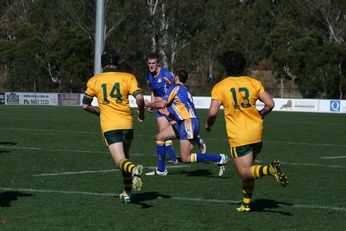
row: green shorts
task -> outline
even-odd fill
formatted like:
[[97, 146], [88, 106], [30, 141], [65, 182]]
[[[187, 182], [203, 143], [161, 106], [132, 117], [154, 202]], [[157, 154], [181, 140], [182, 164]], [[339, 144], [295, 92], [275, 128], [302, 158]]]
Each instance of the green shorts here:
[[125, 153], [128, 154], [133, 139], [134, 133], [133, 129], [125, 129], [121, 130], [114, 130], [108, 131], [104, 133], [103, 134], [104, 139], [107, 146], [115, 143], [122, 142], [123, 142], [124, 148]]
[[244, 156], [253, 151], [254, 159], [260, 151], [261, 151], [263, 142], [259, 142], [259, 143], [250, 144], [242, 146], [236, 147], [231, 147], [231, 148], [230, 152], [232, 157], [235, 158]]

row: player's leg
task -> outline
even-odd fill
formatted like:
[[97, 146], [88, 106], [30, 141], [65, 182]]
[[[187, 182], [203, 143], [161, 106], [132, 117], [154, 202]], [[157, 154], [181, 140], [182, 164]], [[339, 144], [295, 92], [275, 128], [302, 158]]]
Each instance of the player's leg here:
[[117, 167], [121, 170], [122, 175], [124, 184], [124, 192], [120, 195], [120, 199], [126, 203], [129, 203], [131, 200], [131, 189], [133, 188], [138, 191], [141, 189], [142, 183], [140, 177], [141, 172], [143, 167], [140, 165], [135, 166], [129, 159], [129, 152], [131, 144], [133, 137], [133, 130], [131, 129], [129, 130], [114, 130], [104, 133], [104, 137], [109, 150], [115, 162]]
[[[194, 144], [195, 143], [195, 139], [199, 134], [199, 123], [198, 119], [189, 119], [191, 120], [186, 120], [179, 126], [180, 142], [180, 151], [181, 157], [183, 162], [203, 162], [210, 161], [223, 166], [224, 168], [227, 161], [227, 156], [223, 154], [200, 153], [192, 153]], [[224, 170], [223, 170], [221, 175], [223, 174]], [[220, 176], [220, 171], [219, 174]]]
[[245, 212], [250, 211], [250, 207], [251, 199], [254, 187], [254, 179], [252, 176], [252, 171], [251, 171], [253, 160], [253, 155], [252, 151], [246, 154], [246, 155], [234, 158], [233, 161], [234, 165], [240, 176], [242, 180], [242, 192], [243, 196], [241, 204], [239, 208], [237, 208], [237, 211], [241, 212]]
[[207, 149], [206, 143], [205, 142], [203, 138], [200, 134], [198, 134], [195, 139], [195, 141], [199, 148], [201, 152], [202, 153], [206, 153]]
[[281, 185], [286, 186], [287, 184], [287, 179], [286, 175], [282, 171], [278, 161], [273, 161], [272, 163], [264, 165], [253, 165], [253, 162], [256, 156], [261, 150], [262, 142], [259, 143], [231, 148], [231, 156], [233, 156], [233, 162], [239, 174], [243, 181], [242, 186], [243, 197], [242, 204], [237, 210], [241, 212], [246, 211], [250, 211], [250, 205], [252, 193], [254, 186], [254, 181], [259, 178], [270, 175], [276, 177], [278, 181]]
[[[166, 140], [165, 143], [165, 151], [169, 156], [169, 162], [175, 164], [177, 163], [177, 159], [174, 151], [173, 148], [172, 144], [173, 144], [172, 140]], [[166, 127], [170, 126], [170, 123], [167, 117], [163, 115], [158, 117], [157, 118], [157, 122], [159, 129], [159, 131], [163, 131]]]
[[165, 141], [168, 140], [177, 138], [177, 137], [171, 125], [161, 131], [155, 136], [156, 142], [156, 150], [158, 158], [158, 161], [157, 168], [152, 172], [147, 173], [146, 175], [159, 175], [164, 176], [162, 175], [167, 175], [168, 172], [166, 168], [165, 161]]
[[[243, 175], [246, 179], [247, 180], [253, 179], [254, 180], [258, 179], [258, 178], [270, 175], [275, 177], [278, 183], [282, 185], [282, 186], [286, 186], [287, 184], [287, 177], [281, 168], [280, 163], [278, 160], [274, 160], [276, 161], [273, 161], [269, 164], [261, 164], [253, 165], [252, 163], [250, 168], [247, 168], [246, 173], [240, 175], [242, 176]], [[236, 160], [238, 156], [243, 156], [248, 154], [249, 153], [253, 163], [253, 161], [257, 155], [261, 150], [262, 146], [262, 142], [258, 143], [252, 144], [234, 148], [231, 148], [231, 155], [236, 158], [234, 159]], [[251, 177], [250, 175], [251, 172]]]

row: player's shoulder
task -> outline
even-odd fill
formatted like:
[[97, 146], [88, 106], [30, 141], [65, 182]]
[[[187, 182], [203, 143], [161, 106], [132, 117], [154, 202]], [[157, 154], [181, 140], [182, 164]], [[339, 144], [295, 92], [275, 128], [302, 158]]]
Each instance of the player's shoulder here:
[[173, 76], [173, 75], [169, 70], [165, 68], [161, 68], [161, 73], [166, 76]]

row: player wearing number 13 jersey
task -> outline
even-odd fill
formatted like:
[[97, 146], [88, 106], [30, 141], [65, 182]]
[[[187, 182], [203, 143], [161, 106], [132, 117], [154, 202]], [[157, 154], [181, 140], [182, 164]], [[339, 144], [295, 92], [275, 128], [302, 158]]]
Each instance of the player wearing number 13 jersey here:
[[226, 78], [221, 81], [214, 86], [211, 94], [211, 98], [218, 101], [223, 105], [227, 131], [230, 147], [236, 147], [254, 143], [262, 142], [263, 120], [258, 112], [255, 104], [260, 94], [264, 93], [264, 88], [261, 82], [253, 78], [246, 76], [235, 76]]
[[[254, 181], [259, 178], [265, 176], [274, 176], [279, 184], [286, 186], [288, 182], [287, 177], [281, 169], [279, 161], [275, 160], [268, 164], [254, 164], [254, 160], [261, 150], [262, 144], [263, 122], [264, 116], [271, 112], [274, 107], [274, 102], [269, 93], [265, 91], [263, 86], [260, 81], [244, 75], [246, 61], [242, 54], [234, 51], [227, 51], [220, 56], [220, 62], [224, 67], [227, 77], [215, 85], [212, 90], [211, 95], [212, 100], [210, 105], [208, 119], [205, 125], [206, 130], [210, 131], [215, 121], [221, 105], [224, 107], [224, 114], [231, 155], [233, 158], [233, 162], [242, 180], [242, 189], [243, 197], [241, 206], [236, 210], [240, 212], [246, 212], [250, 211], [250, 206], [251, 198], [254, 187]], [[264, 103], [264, 107], [261, 111], [257, 111], [255, 103], [258, 99]]]
[[[129, 159], [129, 152], [133, 137], [133, 120], [128, 98], [129, 94], [135, 97], [138, 108], [138, 121], [143, 123], [144, 117], [144, 99], [134, 75], [128, 73], [115, 71], [118, 64], [118, 57], [114, 49], [105, 49], [101, 57], [102, 65], [104, 72], [94, 76], [88, 81], [86, 90], [82, 105], [83, 109], [100, 117], [100, 123], [105, 142], [117, 166], [121, 171], [124, 184], [124, 192], [119, 195], [121, 201], [125, 203], [130, 203], [132, 198], [131, 193], [132, 188], [137, 191], [141, 190], [142, 182], [140, 177], [142, 172], [143, 166], [139, 165], [134, 165]], [[93, 97], [97, 97], [99, 108], [91, 106], [91, 104]]]

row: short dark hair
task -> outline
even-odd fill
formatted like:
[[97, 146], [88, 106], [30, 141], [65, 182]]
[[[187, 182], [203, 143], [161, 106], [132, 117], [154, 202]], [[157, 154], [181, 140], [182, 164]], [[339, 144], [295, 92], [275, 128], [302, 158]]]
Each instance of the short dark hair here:
[[243, 74], [246, 66], [246, 60], [244, 56], [239, 52], [231, 50], [230, 50], [223, 53], [219, 56], [219, 61], [223, 66], [225, 70], [227, 75], [239, 75]]
[[156, 53], [151, 53], [147, 56], [147, 60], [151, 59], [155, 59], [160, 62], [160, 56]]
[[101, 56], [101, 63], [102, 67], [104, 67], [108, 65], [112, 65], [117, 66], [118, 64], [118, 56], [116, 50], [113, 48], [104, 48], [103, 52]]
[[185, 83], [187, 81], [188, 77], [188, 72], [183, 69], [177, 69], [174, 73], [174, 75], [178, 76], [180, 82]]

